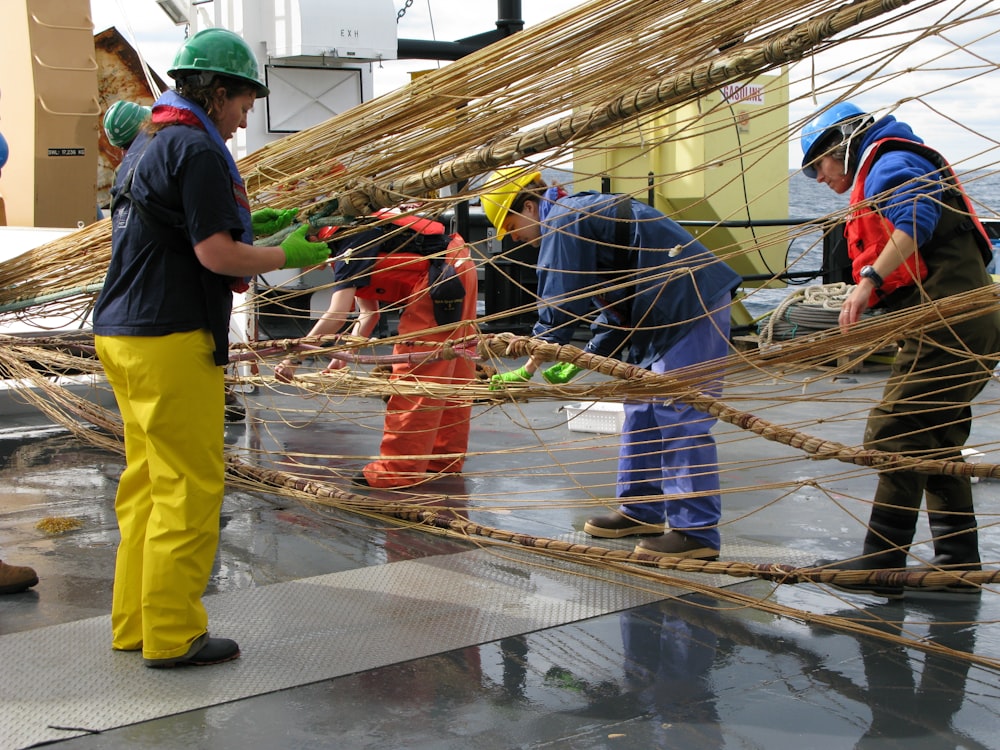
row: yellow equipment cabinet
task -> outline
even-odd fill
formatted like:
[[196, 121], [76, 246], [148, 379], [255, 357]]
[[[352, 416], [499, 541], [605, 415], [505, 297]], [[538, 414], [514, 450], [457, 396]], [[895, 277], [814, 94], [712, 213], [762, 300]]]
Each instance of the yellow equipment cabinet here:
[[[601, 190], [603, 180], [609, 181], [613, 192], [628, 192], [642, 201], [652, 194], [654, 206], [679, 222], [699, 222], [686, 228], [745, 277], [778, 274], [784, 270], [789, 236], [788, 227], [767, 224], [788, 219], [787, 74], [783, 72], [732, 85], [638, 125], [632, 125], [602, 142], [599, 148], [578, 149], [574, 158], [575, 190]], [[745, 286], [784, 286], [781, 281], [751, 280]], [[751, 228], [720, 225], [754, 222], [764, 223]]]
[[0, 34], [0, 125], [10, 145], [10, 158], [0, 177], [0, 193], [4, 194], [8, 224], [33, 227], [76, 227], [91, 223], [97, 218], [96, 191], [100, 113], [92, 21], [89, 0], [6, 0]]

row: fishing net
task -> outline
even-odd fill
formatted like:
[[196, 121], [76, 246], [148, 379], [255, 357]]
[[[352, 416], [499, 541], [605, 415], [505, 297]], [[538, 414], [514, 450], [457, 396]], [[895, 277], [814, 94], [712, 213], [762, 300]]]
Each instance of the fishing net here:
[[[781, 275], [842, 222], [847, 207], [804, 225], [760, 227], [751, 232], [727, 231], [725, 223], [756, 214], [757, 202], [775, 191], [787, 196], [792, 173], [754, 168], [777, 150], [784, 155], [819, 102], [861, 97], [882, 102], [879, 114], [919, 111], [975, 145], [953, 166], [973, 195], [976, 183], [996, 174], [1000, 151], [996, 138], [970, 127], [974, 112], [942, 112], [937, 99], [943, 80], [973, 106], [998, 78], [998, 7], [988, 4], [866, 0], [842, 6], [829, 0], [664, 2], [596, 0], [470, 55], [323, 123], [270, 144], [238, 162], [254, 207], [299, 208], [298, 220], [318, 227], [336, 225], [349, 237], [356, 218], [390, 206], [441, 217], [480, 194], [492, 169], [519, 163], [556, 171], [571, 185], [592, 184], [605, 173], [577, 169], [580, 157], [617, 149], [615, 191], [654, 201], [670, 215], [698, 210], [700, 199], [670, 203], [680, 185], [709, 185], [717, 165], [738, 160], [744, 182], [725, 185], [728, 209], [700, 232], [717, 256], [737, 267], [769, 244], [792, 248], [770, 278], [757, 279], [733, 305], [752, 302], [759, 290], [783, 286]], [[526, 301], [476, 319], [476, 335], [434, 346], [436, 355], [471, 357], [481, 377], [466, 385], [387, 379], [388, 347], [397, 343], [425, 349], [421, 336], [384, 335], [376, 342], [347, 337], [261, 336], [260, 311], [289, 323], [309, 318], [294, 280], [278, 287], [257, 281], [235, 312], [251, 334], [232, 345], [227, 382], [250, 418], [256, 405], [278, 422], [311, 425], [346, 423], [379, 431], [384, 399], [401, 392], [474, 402], [472, 432], [483, 414], [519, 419], [518, 404], [529, 401], [596, 403], [656, 397], [686, 401], [717, 420], [724, 509], [752, 495], [754, 508], [726, 518], [736, 533], [753, 513], [780, 519], [782, 506], [806, 495], [843, 509], [843, 523], [860, 541], [871, 498], [843, 491], [848, 479], [874, 481], [876, 471], [895, 468], [1000, 479], [1000, 446], [973, 438], [969, 445], [988, 459], [974, 463], [878, 452], [861, 448], [865, 420], [881, 389], [863, 388], [846, 376], [893, 352], [898, 339], [955, 325], [999, 306], [995, 289], [987, 288], [868, 319], [845, 335], [816, 311], [797, 311], [792, 331], [763, 327], [762, 345], [737, 346], [725, 360], [657, 375], [638, 367], [503, 332], [510, 319], [534, 314], [529, 263], [484, 241], [471, 247], [480, 272], [500, 274]], [[371, 455], [346, 446], [325, 452], [303, 449], [276, 457], [270, 442], [233, 447], [228, 458], [231, 482], [300, 500], [389, 517], [432, 531], [495, 544], [512, 544], [654, 577], [681, 569], [753, 577], [778, 584], [857, 581], [868, 574], [739, 562], [655, 561], [636, 553], [519, 534], [458, 517], [423, 486], [374, 502], [346, 481]], [[0, 265], [0, 323], [56, 317], [85, 324], [110, 257], [110, 223], [103, 220]], [[0, 343], [0, 375], [26, 385], [25, 396], [84, 440], [111, 450], [122, 450], [117, 412], [69, 393], [59, 378], [100, 372], [90, 336], [71, 336], [4, 337]], [[550, 501], [575, 508], [611, 506], [614, 487], [587, 483], [592, 436], [532, 433], [528, 445], [537, 467], [574, 477]], [[777, 109], [803, 113], [780, 128], [733, 138], [731, 149], [701, 159], [693, 144], [716, 131], [742, 132], [732, 100], [708, 94], [772, 73], [754, 117]], [[537, 381], [501, 391], [490, 390], [488, 376], [529, 355], [547, 362], [572, 362], [584, 369], [583, 377], [558, 387]], [[758, 465], [774, 464], [774, 482], [764, 489], [740, 483], [741, 464], [727, 458], [727, 446], [747, 441], [783, 448], [784, 454], [762, 446]], [[477, 507], [498, 512], [540, 501], [511, 494], [494, 473], [478, 475], [471, 459], [465, 473], [477, 481]], [[985, 560], [986, 571], [903, 573], [907, 585], [933, 587], [961, 579], [994, 594], [999, 560]], [[843, 403], [837, 439], [826, 437], [828, 425], [806, 407], [816, 397]], [[713, 588], [713, 595], [814, 622], [821, 616]], [[686, 163], [657, 164], [652, 156], [666, 143], [692, 146]], [[272, 368], [288, 355], [304, 360], [291, 385], [276, 382]], [[990, 420], [997, 409], [996, 392], [988, 388], [976, 402], [976, 420]], [[703, 385], [722, 367], [725, 372], [722, 398], [706, 395]], [[794, 457], [810, 460], [810, 476], [776, 470]], [[981, 534], [996, 528], [996, 514], [985, 508], [979, 515]], [[314, 273], [307, 281], [311, 294], [325, 289]], [[546, 463], [554, 440], [559, 444], [559, 461]], [[992, 207], [979, 203], [982, 218], [994, 218]], [[984, 360], [982, 378], [992, 380], [992, 368]], [[349, 367], [328, 371], [331, 358]], [[275, 245], [282, 234], [258, 241]]]

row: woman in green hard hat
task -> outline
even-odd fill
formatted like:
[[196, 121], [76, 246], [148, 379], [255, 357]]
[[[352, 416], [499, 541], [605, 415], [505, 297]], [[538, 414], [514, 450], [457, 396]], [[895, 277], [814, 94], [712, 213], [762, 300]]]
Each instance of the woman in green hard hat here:
[[103, 119], [103, 126], [109, 143], [116, 148], [127, 149], [135, 139], [141, 127], [152, 116], [150, 107], [141, 105], [135, 102], [124, 100], [120, 100], [113, 103], [107, 110]]
[[228, 361], [228, 332], [234, 292], [245, 277], [282, 268], [314, 266], [329, 258], [328, 245], [307, 241], [304, 225], [278, 246], [254, 246], [251, 217], [245, 187], [225, 142], [245, 125], [257, 97], [268, 95], [249, 45], [232, 31], [212, 27], [195, 34], [179, 49], [169, 73], [177, 85], [154, 102], [150, 123], [141, 128], [122, 161], [112, 192], [112, 253], [107, 276], [93, 313], [96, 348], [122, 414], [127, 465], [119, 481], [115, 507], [121, 536], [117, 554], [111, 618], [113, 650], [141, 651], [147, 667], [218, 664], [238, 657], [241, 651], [232, 639], [209, 637], [206, 611], [201, 600], [216, 556], [224, 483], [224, 367]]

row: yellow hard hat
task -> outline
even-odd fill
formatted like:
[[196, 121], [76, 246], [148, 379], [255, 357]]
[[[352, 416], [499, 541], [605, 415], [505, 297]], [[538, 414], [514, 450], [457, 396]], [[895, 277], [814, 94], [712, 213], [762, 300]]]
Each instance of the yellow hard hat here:
[[518, 193], [532, 182], [541, 180], [541, 173], [526, 167], [509, 167], [499, 169], [489, 176], [487, 183], [490, 187], [490, 191], [482, 194], [480, 198], [483, 209], [491, 223], [497, 229], [497, 239], [502, 240], [506, 233], [503, 228], [503, 224]]

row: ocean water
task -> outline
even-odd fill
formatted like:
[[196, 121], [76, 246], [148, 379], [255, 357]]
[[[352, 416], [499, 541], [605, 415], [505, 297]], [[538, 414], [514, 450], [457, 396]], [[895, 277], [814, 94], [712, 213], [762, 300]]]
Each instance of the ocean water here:
[[[844, 214], [848, 205], [848, 196], [836, 194], [825, 185], [809, 179], [797, 172], [793, 172], [790, 179], [789, 194], [789, 218], [798, 220], [818, 218], [832, 214]], [[996, 171], [963, 173], [960, 178], [982, 220], [997, 222], [996, 234], [1000, 234], [1000, 172]], [[793, 271], [811, 271], [823, 268], [821, 233], [817, 231], [797, 238], [790, 243], [787, 258], [798, 258], [788, 268]], [[814, 280], [804, 280], [781, 289], [755, 290], [752, 300], [745, 303], [747, 309], [755, 318], [774, 308], [798, 287], [822, 283], [822, 277]]]

